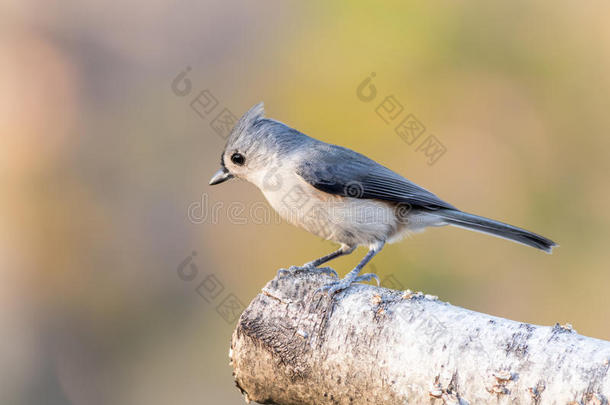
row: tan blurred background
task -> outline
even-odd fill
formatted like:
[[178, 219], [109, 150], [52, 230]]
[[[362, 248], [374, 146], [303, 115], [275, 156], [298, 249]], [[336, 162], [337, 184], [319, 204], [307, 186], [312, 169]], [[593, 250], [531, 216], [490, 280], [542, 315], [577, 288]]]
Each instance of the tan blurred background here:
[[[537, 324], [572, 323], [579, 333], [610, 340], [609, 285], [610, 218], [609, 159], [610, 30], [608, 2], [514, 2], [506, 3], [406, 2], [242, 1], [138, 1], [126, 3], [4, 0], [0, 9], [0, 177], [1, 181], [0, 288], [0, 404], [240, 404], [244, 401], [233, 384], [227, 355], [234, 322], [231, 303], [247, 304], [280, 267], [301, 263], [331, 251], [334, 246], [283, 222], [258, 224], [249, 217], [250, 207], [268, 207], [255, 187], [237, 180], [211, 189], [206, 183], [217, 168], [224, 142], [210, 124], [223, 107], [237, 116], [259, 100], [265, 101], [267, 114], [319, 139], [357, 149], [427, 188], [462, 209], [526, 227], [561, 243], [552, 257], [530, 248], [458, 229], [433, 229], [402, 243], [388, 246], [373, 262], [380, 275], [412, 290], [421, 290], [470, 309]], [[392, 95], [442, 142], [447, 152], [431, 167], [416, 146], [407, 145], [374, 111], [386, 95]], [[219, 102], [215, 110], [201, 118], [189, 104], [205, 88]], [[356, 87], [375, 71], [376, 100], [366, 104], [356, 96]], [[342, 275], [365, 254], [361, 248], [353, 255], [332, 264]], [[189, 88], [178, 96], [171, 82], [188, 67]], [[247, 209], [236, 221], [231, 203]]]

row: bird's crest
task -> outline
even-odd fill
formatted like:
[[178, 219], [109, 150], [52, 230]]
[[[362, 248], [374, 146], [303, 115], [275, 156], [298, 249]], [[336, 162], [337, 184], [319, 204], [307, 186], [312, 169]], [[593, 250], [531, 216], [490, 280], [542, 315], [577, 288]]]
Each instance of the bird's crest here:
[[233, 129], [227, 143], [229, 145], [234, 144], [241, 135], [249, 132], [248, 130], [258, 121], [264, 118], [264, 102], [259, 102], [259, 103], [250, 108], [239, 120]]

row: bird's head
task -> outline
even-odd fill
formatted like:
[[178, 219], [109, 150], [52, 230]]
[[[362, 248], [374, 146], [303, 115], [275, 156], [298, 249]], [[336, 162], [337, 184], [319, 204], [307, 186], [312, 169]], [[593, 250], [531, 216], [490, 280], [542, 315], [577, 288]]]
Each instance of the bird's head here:
[[221, 156], [221, 167], [213, 176], [208, 184], [212, 185], [219, 184], [234, 177], [245, 179], [256, 184], [261, 175], [268, 171], [270, 167], [281, 165], [281, 161], [285, 158], [302, 143], [306, 136], [280, 122], [273, 120], [264, 117], [264, 104], [260, 102], [248, 110], [239, 120], [231, 132]]

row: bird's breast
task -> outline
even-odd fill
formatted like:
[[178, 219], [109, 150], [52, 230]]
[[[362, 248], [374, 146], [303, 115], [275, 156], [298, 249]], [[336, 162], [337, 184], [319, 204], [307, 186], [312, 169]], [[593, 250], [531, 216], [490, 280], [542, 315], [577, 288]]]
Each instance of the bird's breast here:
[[394, 204], [377, 200], [353, 198], [330, 194], [316, 189], [296, 175], [290, 178], [283, 178], [281, 184], [276, 184], [276, 187], [260, 187], [271, 206], [287, 221], [325, 239], [349, 245], [369, 245], [390, 239], [398, 232], [401, 225], [397, 218]]

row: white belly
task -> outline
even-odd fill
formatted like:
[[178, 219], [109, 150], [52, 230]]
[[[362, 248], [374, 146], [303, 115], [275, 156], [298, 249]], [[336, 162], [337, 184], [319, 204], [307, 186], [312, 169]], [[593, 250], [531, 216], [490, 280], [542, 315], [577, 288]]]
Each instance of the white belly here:
[[370, 245], [383, 241], [389, 241], [401, 227], [396, 218], [393, 205], [382, 201], [362, 199], [338, 196], [326, 193], [316, 189], [297, 176], [284, 180], [280, 186], [270, 187], [259, 186], [272, 207], [285, 219], [291, 223], [323, 238], [351, 246], [358, 245]]

